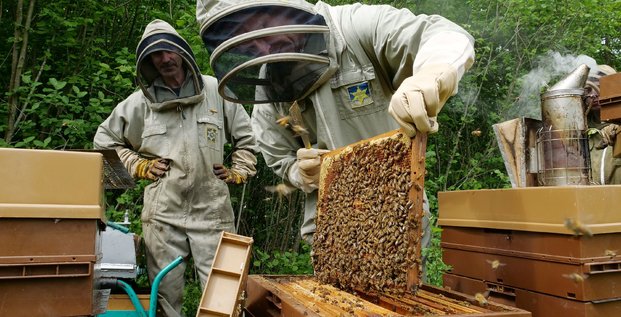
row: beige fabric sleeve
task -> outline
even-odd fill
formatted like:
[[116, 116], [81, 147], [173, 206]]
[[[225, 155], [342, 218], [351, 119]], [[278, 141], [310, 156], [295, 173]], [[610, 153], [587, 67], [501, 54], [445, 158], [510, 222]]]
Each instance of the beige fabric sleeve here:
[[232, 153], [232, 163], [231, 170], [236, 172], [245, 179], [252, 177], [256, 174], [256, 169], [257, 159], [255, 155], [251, 152], [246, 150], [241, 149]]

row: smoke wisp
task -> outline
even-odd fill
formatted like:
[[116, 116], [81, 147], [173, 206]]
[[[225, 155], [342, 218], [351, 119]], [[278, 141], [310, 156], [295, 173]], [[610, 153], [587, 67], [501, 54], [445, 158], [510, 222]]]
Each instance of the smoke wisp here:
[[515, 108], [516, 117], [527, 117], [537, 119], [541, 119], [540, 101], [540, 95], [559, 80], [569, 74], [580, 65], [585, 64], [594, 72], [597, 68], [597, 64], [595, 60], [589, 56], [583, 55], [574, 56], [572, 55], [563, 55], [557, 52], [551, 52], [546, 55], [540, 56], [537, 61], [538, 66], [520, 79], [521, 89]]

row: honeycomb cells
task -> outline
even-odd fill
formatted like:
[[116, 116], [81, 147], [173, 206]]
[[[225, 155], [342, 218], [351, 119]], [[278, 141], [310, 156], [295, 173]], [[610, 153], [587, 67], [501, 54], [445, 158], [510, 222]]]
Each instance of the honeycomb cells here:
[[400, 294], [406, 291], [408, 274], [411, 269], [421, 267], [416, 248], [419, 248], [420, 230], [417, 226], [420, 215], [412, 211], [412, 193], [421, 190], [413, 188], [412, 184], [410, 139], [398, 134], [396, 136], [378, 139], [371, 142], [354, 144], [335, 155], [327, 157], [322, 164], [322, 172], [318, 205], [317, 225], [313, 245], [313, 262], [317, 279], [322, 282], [331, 284], [343, 290], [361, 290], [381, 293]]

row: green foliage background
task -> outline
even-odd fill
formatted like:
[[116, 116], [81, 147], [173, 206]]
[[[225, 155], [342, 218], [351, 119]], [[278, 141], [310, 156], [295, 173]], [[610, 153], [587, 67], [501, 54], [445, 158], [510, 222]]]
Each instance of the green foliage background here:
[[[190, 42], [203, 72], [211, 73], [206, 52], [202, 45], [194, 15], [195, 1], [134, 0], [80, 0], [36, 1], [32, 0], [0, 1], [0, 119], [0, 146], [6, 147], [60, 150], [90, 148], [98, 124], [104, 120], [116, 104], [135, 90], [134, 77], [135, 48], [145, 25], [156, 17], [168, 21]], [[564, 56], [588, 55], [601, 64], [608, 64], [618, 69], [621, 65], [619, 31], [621, 27], [621, 1], [585, 0], [558, 1], [554, 0], [418, 0], [414, 1], [361, 1], [368, 4], [389, 4], [418, 13], [443, 15], [466, 28], [476, 40], [476, 63], [461, 81], [459, 94], [451, 99], [440, 114], [440, 131], [429, 138], [426, 160], [427, 167], [426, 186], [433, 214], [437, 216], [437, 191], [509, 187], [509, 182], [493, 134], [492, 125], [519, 116], [521, 90], [525, 86], [524, 75], [543, 64], [542, 57], [555, 53]], [[312, 274], [308, 246], [301, 242], [298, 234], [304, 195], [298, 191], [286, 199], [263, 189], [280, 182], [259, 158], [259, 173], [245, 186], [231, 186], [232, 201], [239, 220], [239, 233], [253, 237], [255, 241], [251, 273]], [[132, 231], [140, 234], [141, 185], [125, 192], [108, 191], [107, 216], [113, 220], [121, 220], [126, 210], [130, 215]], [[433, 248], [425, 251], [429, 261], [431, 283], [439, 284], [444, 270], [439, 246], [440, 228], [435, 228]], [[192, 316], [200, 291], [194, 273], [189, 269], [186, 312]], [[28, 5], [33, 2], [31, 23], [27, 23]], [[325, 1], [331, 4], [344, 4], [350, 1]]]

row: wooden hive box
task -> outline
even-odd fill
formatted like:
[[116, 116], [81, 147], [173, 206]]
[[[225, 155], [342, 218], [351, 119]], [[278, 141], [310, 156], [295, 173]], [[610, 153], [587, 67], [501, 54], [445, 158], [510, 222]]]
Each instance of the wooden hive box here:
[[443, 261], [452, 268], [444, 277], [444, 285], [463, 293], [489, 293], [491, 298], [502, 297], [509, 304], [532, 312], [534, 316], [551, 316], [552, 311], [562, 309], [564, 316], [612, 316], [618, 314], [621, 303], [621, 290], [617, 287], [621, 282], [621, 257], [617, 255], [621, 239], [621, 220], [616, 208], [621, 192], [621, 185], [592, 185], [588, 186], [536, 187], [447, 192], [439, 193], [439, 224], [443, 227], [442, 237]]
[[621, 289], [615, 286], [621, 284], [621, 256], [617, 254], [621, 241], [621, 235], [617, 233], [597, 234], [592, 236], [546, 233], [491, 229], [451, 227], [444, 227], [442, 235], [443, 260], [452, 267], [450, 273], [467, 277], [496, 283], [515, 288], [519, 288], [574, 300], [587, 301], [618, 300], [621, 296]]
[[621, 73], [616, 73], [611, 75], [600, 77], [600, 95], [599, 102], [601, 107], [600, 112], [601, 120], [610, 122], [619, 123], [621, 120]]
[[438, 222], [439, 226], [466, 227], [566, 234], [573, 234], [572, 230], [567, 228], [565, 222], [569, 220], [587, 225], [592, 234], [600, 234], [621, 232], [621, 213], [616, 209], [610, 206], [621, 206], [621, 185], [593, 185], [587, 186], [578, 185], [574, 186], [548, 186], [517, 188], [469, 190], [438, 192], [439, 213]]
[[489, 300], [523, 309], [531, 312], [533, 317], [541, 317], [556, 316], [560, 314], [564, 317], [604, 317], [617, 316], [621, 310], [621, 300], [581, 301], [542, 293], [520, 288], [510, 287], [502, 284], [471, 278], [449, 273], [444, 275], [443, 279], [445, 287], [449, 287], [454, 290], [466, 294], [485, 293], [489, 294]]
[[100, 230], [105, 220], [103, 202], [103, 162], [101, 154], [63, 151], [0, 148], [0, 212], [0, 295], [0, 316], [80, 316], [94, 314], [100, 297], [95, 280], [95, 266], [101, 259], [101, 237]]

